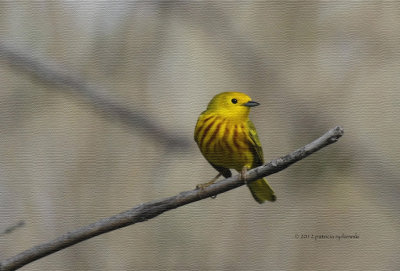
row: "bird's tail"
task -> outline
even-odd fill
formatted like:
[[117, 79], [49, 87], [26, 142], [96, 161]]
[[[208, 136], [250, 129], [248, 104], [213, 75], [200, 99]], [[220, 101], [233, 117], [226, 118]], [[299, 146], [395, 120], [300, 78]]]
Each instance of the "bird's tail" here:
[[264, 178], [255, 181], [248, 184], [248, 186], [254, 198], [257, 202], [261, 204], [267, 200], [272, 202], [276, 200], [276, 196], [275, 196], [274, 192], [267, 182], [268, 181]]

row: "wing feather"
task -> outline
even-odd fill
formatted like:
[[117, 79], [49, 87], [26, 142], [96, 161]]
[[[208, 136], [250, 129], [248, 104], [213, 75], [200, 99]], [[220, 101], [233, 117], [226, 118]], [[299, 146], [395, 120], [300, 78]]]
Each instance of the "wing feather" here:
[[254, 156], [253, 165], [252, 167], [260, 166], [264, 163], [264, 159], [263, 152], [260, 140], [259, 140], [256, 129], [254, 125], [251, 120], [248, 120], [247, 124], [249, 129], [249, 138], [251, 146], [251, 150]]

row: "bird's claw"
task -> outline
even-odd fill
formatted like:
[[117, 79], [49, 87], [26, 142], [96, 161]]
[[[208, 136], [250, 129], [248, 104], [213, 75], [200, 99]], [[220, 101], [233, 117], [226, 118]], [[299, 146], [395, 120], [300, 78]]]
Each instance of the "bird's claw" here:
[[210, 181], [205, 183], [196, 185], [196, 189], [195, 187], [196, 190], [203, 189], [204, 189], [214, 183], [222, 174], [220, 173]]

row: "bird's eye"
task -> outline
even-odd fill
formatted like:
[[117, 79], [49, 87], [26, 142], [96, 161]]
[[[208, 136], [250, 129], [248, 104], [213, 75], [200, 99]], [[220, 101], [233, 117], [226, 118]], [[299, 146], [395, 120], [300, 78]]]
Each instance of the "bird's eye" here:
[[230, 101], [234, 104], [236, 104], [238, 102], [237, 99], [235, 99], [235, 98]]

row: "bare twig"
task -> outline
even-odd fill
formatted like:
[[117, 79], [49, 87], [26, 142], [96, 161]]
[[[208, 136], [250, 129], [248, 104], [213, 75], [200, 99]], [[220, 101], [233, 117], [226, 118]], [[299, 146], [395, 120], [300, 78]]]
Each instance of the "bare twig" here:
[[0, 42], [0, 59], [4, 60], [11, 66], [18, 69], [23, 72], [44, 83], [49, 84], [74, 93], [84, 100], [105, 116], [109, 117], [114, 116], [120, 121], [132, 128], [138, 128], [157, 141], [162, 143], [169, 148], [187, 148], [190, 144], [187, 139], [164, 129], [157, 123], [142, 112], [130, 104], [129, 109], [109, 94], [111, 92], [97, 85], [90, 84], [76, 74], [72, 74], [64, 69], [57, 63], [52, 62], [48, 60], [38, 59], [29, 53], [19, 49], [18, 50], [4, 43]]
[[22, 221], [18, 221], [20, 222], [13, 224], [15, 225], [10, 226], [1, 232], [0, 231], [0, 236], [12, 233], [14, 231], [19, 228], [24, 226], [25, 224], [25, 222], [21, 220]]
[[[186, 191], [174, 196], [141, 204], [129, 210], [86, 226], [65, 234], [58, 238], [49, 242], [33, 247], [23, 252], [0, 263], [0, 271], [15, 270], [31, 262], [70, 246], [98, 235], [153, 218], [161, 214], [166, 211], [228, 191], [244, 184], [239, 175], [222, 180], [203, 189]], [[280, 171], [324, 147], [337, 141], [343, 134], [343, 129], [339, 126], [332, 129], [319, 138], [305, 146], [287, 155], [272, 161], [266, 164], [248, 171], [246, 177], [247, 182], [252, 182], [262, 177], [267, 176]]]

